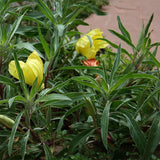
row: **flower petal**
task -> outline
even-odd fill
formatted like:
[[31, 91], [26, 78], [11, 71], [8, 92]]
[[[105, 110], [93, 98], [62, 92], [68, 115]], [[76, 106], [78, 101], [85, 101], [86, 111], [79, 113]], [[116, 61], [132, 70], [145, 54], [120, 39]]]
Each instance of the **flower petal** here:
[[[9, 64], [9, 73], [14, 77], [18, 79], [19, 79], [19, 78], [16, 67], [15, 62], [16, 61], [11, 61]], [[22, 69], [25, 64], [23, 61], [19, 61], [20, 66]]]
[[93, 44], [95, 47], [96, 52], [100, 49], [105, 48], [108, 44], [106, 41], [102, 40], [96, 40], [99, 38], [103, 38], [102, 33], [104, 33], [99, 30], [101, 29], [95, 29], [91, 31], [86, 35], [88, 35], [92, 38], [93, 42]]
[[103, 38], [102, 33], [104, 33], [99, 30], [101, 29], [94, 29], [87, 33], [88, 36], [90, 36], [90, 39], [91, 37], [93, 43], [91, 47], [90, 48], [90, 43], [88, 38], [87, 36], [84, 36], [79, 39], [76, 44], [76, 50], [79, 54], [80, 53], [89, 59], [94, 59], [96, 55], [96, 53], [99, 49], [104, 48], [109, 44], [103, 40], [96, 40], [99, 38]]
[[[21, 69], [22, 69], [24, 75], [25, 81], [26, 84], [33, 85], [34, 82], [37, 77], [38, 77], [38, 81], [37, 88], [41, 83], [41, 82], [43, 79], [43, 63], [41, 59], [37, 53], [35, 50], [28, 58], [25, 64], [23, 61], [19, 61]], [[9, 64], [9, 73], [16, 78], [19, 79], [19, 78], [16, 67], [15, 62], [16, 61], [11, 61]]]
[[[33, 83], [36, 78], [36, 77], [32, 70], [27, 64], [22, 61], [19, 61], [21, 69], [22, 69], [24, 75], [25, 81], [26, 84], [33, 85]], [[9, 64], [9, 73], [14, 77], [18, 79], [19, 79], [19, 78], [16, 67], [15, 62], [16, 61], [11, 61]]]
[[88, 37], [86, 36], [84, 36], [78, 40], [76, 44], [76, 50], [79, 54], [80, 53], [89, 59], [95, 58], [96, 52], [94, 45], [93, 44], [90, 48], [90, 43]]
[[86, 61], [83, 60], [82, 63], [87, 66], [98, 66], [99, 61], [98, 61], [94, 59], [90, 59]]
[[28, 58], [26, 62], [26, 63], [32, 70], [36, 78], [37, 76], [38, 78], [38, 87], [43, 79], [43, 63], [41, 59], [36, 51], [34, 51]]

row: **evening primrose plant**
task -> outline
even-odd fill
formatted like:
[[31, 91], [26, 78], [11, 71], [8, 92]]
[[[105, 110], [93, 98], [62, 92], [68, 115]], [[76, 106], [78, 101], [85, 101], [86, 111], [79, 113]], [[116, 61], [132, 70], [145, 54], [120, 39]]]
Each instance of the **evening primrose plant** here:
[[[139, 39], [136, 45], [132, 42], [131, 36], [122, 23], [120, 17], [117, 17], [120, 33], [112, 30], [109, 31], [117, 36], [131, 47], [133, 52], [131, 53], [120, 45], [115, 44], [106, 38], [104, 38], [101, 30], [97, 28], [92, 30], [86, 34], [78, 32], [77, 25], [81, 24], [86, 25], [82, 19], [77, 19], [80, 13], [88, 8], [96, 13], [104, 14], [89, 3], [76, 1], [65, 0], [47, 1], [37, 0], [35, 1], [28, 1], [26, 5], [22, 2], [12, 10], [8, 10], [9, 5], [6, 1], [2, 1], [6, 6], [3, 15], [7, 14], [5, 17], [5, 21], [1, 19], [0, 43], [2, 48], [1, 68], [0, 85], [0, 159], [5, 160], [23, 159], [28, 160], [42, 159], [49, 160], [86, 159], [138, 159], [147, 160], [157, 156], [157, 149], [160, 140], [159, 133], [160, 129], [159, 122], [160, 118], [159, 107], [159, 93], [160, 89], [159, 70], [160, 64], [156, 58], [156, 54], [160, 43], [151, 43], [149, 28], [153, 18], [153, 14], [148, 23], [142, 27], [142, 31]], [[9, 15], [15, 18], [15, 22], [8, 20]], [[9, 29], [4, 27], [10, 25]]]
[[[67, 67], [63, 69], [79, 69], [83, 70], [83, 74], [80, 76], [73, 77], [72, 80], [87, 88], [86, 89], [88, 93], [93, 93], [94, 95], [88, 99], [84, 98], [85, 103], [84, 107], [88, 116], [88, 118], [84, 124], [83, 132], [81, 132], [81, 123], [77, 123], [74, 129], [79, 129], [79, 134], [75, 136], [70, 145], [69, 151], [75, 151], [78, 145], [80, 147], [84, 146], [81, 142], [82, 138], [86, 143], [92, 143], [93, 138], [97, 142], [94, 149], [101, 141], [103, 144], [105, 149], [112, 154], [106, 154], [106, 157], [111, 158], [119, 159], [119, 157], [127, 157], [132, 159], [140, 157], [142, 159], [149, 159], [154, 154], [160, 140], [158, 135], [159, 129], [159, 104], [158, 100], [160, 87], [156, 86], [159, 84], [159, 63], [155, 58], [159, 44], [159, 42], [151, 44], [150, 33], [148, 30], [153, 18], [152, 14], [146, 26], [143, 25], [139, 40], [138, 41], [136, 47], [132, 42], [131, 37], [129, 33], [123, 25], [119, 17], [117, 17], [119, 27], [121, 34], [112, 30], [109, 31], [129, 45], [133, 50], [132, 55], [125, 49], [104, 38], [98, 39], [105, 41], [113, 47], [118, 49], [116, 53], [108, 49], [98, 58], [100, 63], [98, 67], [95, 64], [91, 66], [87, 64], [88, 67]], [[135, 155], [126, 154], [126, 149], [124, 151], [122, 146], [126, 144], [129, 145], [127, 152], [130, 153], [136, 148]], [[110, 69], [106, 64], [106, 60], [111, 54], [114, 59], [111, 63]], [[127, 55], [128, 60], [125, 59]], [[94, 77], [97, 75], [98, 79]], [[81, 138], [78, 142], [79, 136]], [[120, 67], [123, 70], [119, 70]], [[125, 57], [121, 54], [126, 55]], [[85, 141], [88, 136], [89, 138]]]
[[[71, 63], [70, 58], [67, 54], [71, 51], [71, 57], [74, 51], [73, 43], [76, 41], [71, 39], [80, 33], [77, 31], [70, 31], [71, 29], [75, 29], [77, 24], [83, 22], [80, 20], [76, 22], [76, 18], [83, 9], [82, 5], [78, 4], [69, 3], [69, 1], [56, 1], [56, 3], [50, 2], [46, 3], [40, 0], [35, 2], [33, 7], [28, 7], [29, 5], [20, 6], [17, 8], [17, 12], [11, 11], [6, 13], [13, 16], [17, 19], [13, 25], [8, 23], [9, 19], [5, 19], [4, 24], [1, 22], [2, 29], [0, 34], [1, 38], [1, 47], [3, 47], [2, 54], [7, 53], [8, 59], [7, 61], [1, 63], [3, 71], [0, 77], [0, 91], [1, 95], [0, 106], [0, 134], [2, 135], [1, 142], [0, 159], [33, 159], [47, 157], [44, 159], [53, 159], [53, 155], [57, 151], [50, 149], [55, 146], [56, 138], [60, 143], [62, 138], [57, 138], [57, 129], [59, 118], [69, 108], [79, 100], [83, 99], [83, 92], [71, 93], [69, 95], [67, 90], [71, 84], [69, 80], [70, 74], [68, 73], [69, 77], [65, 78], [64, 79], [62, 71], [56, 70], [61, 66]], [[30, 10], [34, 9], [36, 14], [29, 14], [28, 8]], [[8, 25], [10, 26], [7, 31], [4, 25]], [[30, 34], [32, 29], [36, 32], [34, 34]], [[78, 8], [79, 9], [73, 12], [73, 8]], [[0, 60], [6, 60], [3, 56]], [[40, 16], [35, 16], [38, 12]], [[92, 95], [88, 94], [87, 97]], [[64, 61], [65, 58], [68, 61]], [[7, 3], [7, 1], [2, 2]]]

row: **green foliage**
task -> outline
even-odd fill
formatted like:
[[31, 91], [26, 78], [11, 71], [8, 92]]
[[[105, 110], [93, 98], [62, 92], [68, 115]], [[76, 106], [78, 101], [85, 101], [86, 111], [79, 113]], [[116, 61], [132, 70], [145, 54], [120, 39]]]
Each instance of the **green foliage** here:
[[[137, 45], [133, 44], [131, 36], [123, 24], [119, 16], [117, 19], [120, 33], [113, 30], [109, 30], [111, 33], [119, 38], [132, 48], [133, 53], [129, 53], [126, 49], [114, 43], [107, 39], [99, 39], [107, 42], [111, 46], [97, 52], [96, 58], [99, 62], [99, 66], [86, 66], [82, 65], [82, 60], [87, 60], [75, 51], [75, 45], [81, 33], [77, 30], [77, 25], [81, 24], [86, 25], [82, 19], [84, 11], [90, 11], [99, 15], [106, 15], [96, 6], [106, 1], [92, 1], [52, 0], [48, 1], [36, 0], [30, 0], [25, 3], [22, 1], [16, 1], [17, 6], [14, 7], [14, 1], [5, 1], [0, 0], [1, 7], [0, 12], [0, 88], [0, 113], [1, 117], [0, 124], [0, 159], [5, 160], [23, 159], [30, 160], [41, 159], [52, 160], [85, 159], [83, 160], [98, 159], [156, 159], [156, 153], [160, 140], [159, 134], [160, 130], [159, 119], [160, 121], [160, 100], [159, 74], [160, 63], [156, 58], [156, 54], [160, 43], [151, 43], [149, 28], [153, 19], [153, 14], [146, 26], [143, 24]], [[38, 79], [37, 77], [32, 86], [26, 85], [23, 70], [20, 66], [20, 60], [25, 61], [32, 50], [36, 50], [40, 56], [44, 64], [44, 77], [41, 83], [45, 85], [37, 87]], [[8, 74], [8, 67], [10, 60], [14, 60], [19, 77], [19, 81]], [[117, 52], [113, 51], [117, 48]], [[90, 37], [87, 38], [91, 41]]]

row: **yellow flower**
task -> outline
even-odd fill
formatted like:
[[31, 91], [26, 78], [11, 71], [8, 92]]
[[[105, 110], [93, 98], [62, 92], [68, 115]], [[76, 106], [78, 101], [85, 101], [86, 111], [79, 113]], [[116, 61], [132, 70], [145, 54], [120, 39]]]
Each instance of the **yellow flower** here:
[[77, 41], [76, 46], [76, 50], [79, 54], [80, 53], [89, 59], [91, 59], [95, 58], [96, 54], [96, 52], [100, 49], [104, 48], [109, 44], [106, 41], [102, 40], [96, 40], [99, 38], [103, 38], [102, 33], [104, 33], [99, 30], [101, 29], [94, 29], [87, 33], [87, 35], [91, 38], [92, 42], [92, 46], [91, 47], [90, 42], [87, 36], [86, 35], [82, 37]]
[[[36, 51], [35, 51], [31, 53], [26, 62], [25, 64], [23, 61], [19, 61], [19, 63], [24, 75], [25, 83], [32, 86], [34, 81], [38, 76], [38, 81], [37, 88], [40, 85], [43, 79], [43, 63], [41, 59]], [[15, 62], [16, 61], [11, 61], [9, 64], [9, 73], [14, 77], [18, 79], [19, 79], [19, 78], [16, 67]]]

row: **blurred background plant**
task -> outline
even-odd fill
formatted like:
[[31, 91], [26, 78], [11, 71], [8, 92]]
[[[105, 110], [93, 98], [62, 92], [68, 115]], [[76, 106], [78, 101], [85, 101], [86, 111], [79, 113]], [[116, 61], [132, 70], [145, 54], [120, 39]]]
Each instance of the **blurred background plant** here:
[[[160, 140], [159, 131], [160, 131], [159, 94], [160, 89], [159, 84], [159, 72], [160, 64], [156, 58], [159, 42], [155, 43], [151, 43], [149, 28], [153, 18], [152, 14], [147, 25], [142, 27], [139, 39], [135, 46], [132, 42], [131, 36], [122, 23], [120, 17], [117, 17], [120, 33], [110, 30], [111, 33], [118, 37], [126, 43], [132, 48], [132, 53], [108, 40], [103, 38], [96, 40], [108, 42], [109, 46], [98, 51], [95, 58], [96, 66], [86, 66], [81, 62], [87, 59], [75, 51], [75, 46], [77, 41], [83, 33], [80, 33], [77, 28], [78, 24], [87, 25], [83, 21], [84, 13], [88, 10], [102, 16], [106, 14], [99, 9], [99, 5], [106, 1], [93, 1], [51, 0], [20, 1], [9, 0], [11, 1], [0, 0], [1, 7], [0, 32], [0, 64], [1, 68], [0, 81], [0, 144], [0, 159], [4, 160], [25, 159], [33, 160], [38, 159], [54, 160], [81, 159], [142, 159], [146, 160], [160, 158], [157, 148]], [[20, 60], [25, 62], [27, 58], [35, 49], [43, 61], [44, 67], [44, 77], [41, 83], [44, 83], [44, 88], [37, 87], [38, 77], [34, 80], [33, 86], [26, 85], [23, 71], [20, 67]], [[14, 59], [19, 80], [13, 78], [8, 72], [8, 63]], [[91, 47], [92, 45], [92, 38], [87, 36]]]

